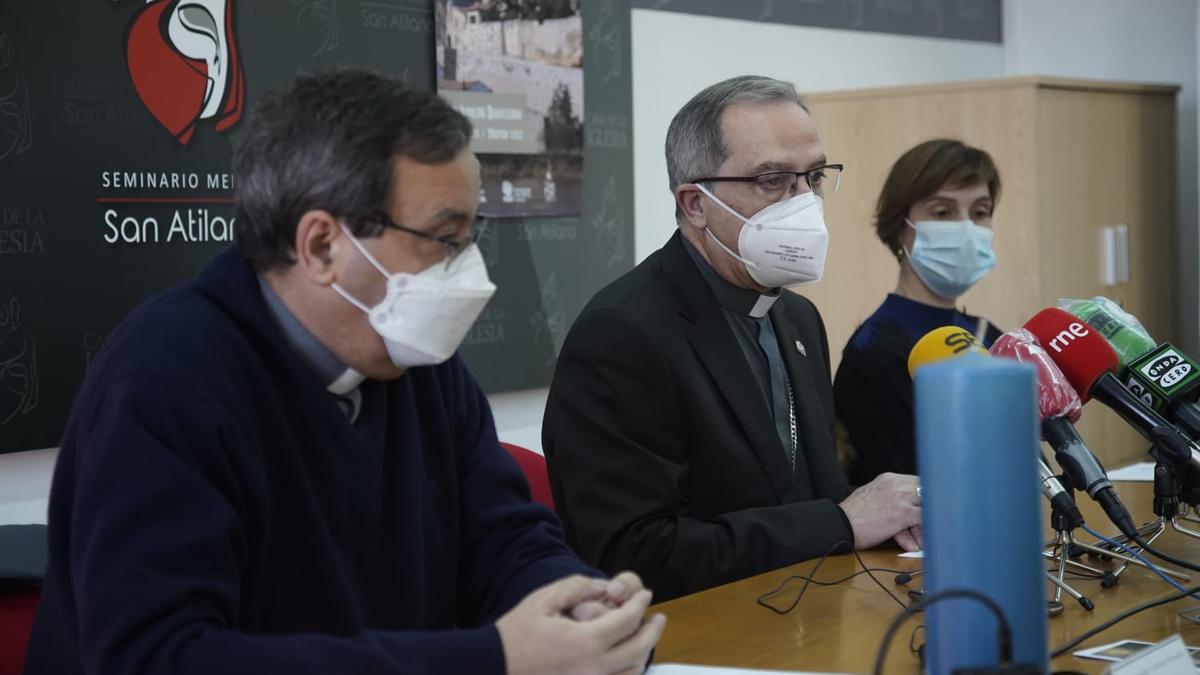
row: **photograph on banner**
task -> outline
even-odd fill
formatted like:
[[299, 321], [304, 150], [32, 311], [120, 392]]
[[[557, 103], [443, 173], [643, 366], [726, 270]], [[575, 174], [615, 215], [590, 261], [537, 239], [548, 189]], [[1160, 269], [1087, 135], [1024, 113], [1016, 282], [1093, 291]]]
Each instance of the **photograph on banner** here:
[[482, 174], [480, 214], [490, 217], [578, 216], [582, 211], [584, 115], [583, 34], [579, 0], [435, 0], [437, 85], [439, 94], [470, 119], [475, 129], [471, 147], [480, 159]]

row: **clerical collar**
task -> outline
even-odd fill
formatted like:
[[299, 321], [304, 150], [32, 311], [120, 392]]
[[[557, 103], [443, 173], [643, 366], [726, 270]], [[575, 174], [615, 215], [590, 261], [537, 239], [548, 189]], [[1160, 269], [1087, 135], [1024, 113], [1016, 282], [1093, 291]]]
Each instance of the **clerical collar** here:
[[283, 331], [286, 342], [296, 352], [322, 384], [331, 393], [343, 396], [354, 390], [367, 378], [346, 365], [303, 326], [264, 279], [260, 275], [258, 279], [261, 291], [268, 307], [277, 323]]
[[687, 239], [680, 237], [685, 248], [713, 292], [720, 306], [733, 313], [758, 318], [764, 317], [780, 296], [780, 289], [773, 289], [769, 294], [761, 294], [753, 290], [737, 286], [722, 278]]

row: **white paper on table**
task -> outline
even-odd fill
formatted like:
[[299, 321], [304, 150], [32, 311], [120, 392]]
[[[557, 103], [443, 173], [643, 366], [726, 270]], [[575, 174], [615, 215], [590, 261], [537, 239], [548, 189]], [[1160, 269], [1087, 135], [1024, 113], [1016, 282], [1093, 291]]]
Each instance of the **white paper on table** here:
[[669, 663], [653, 665], [646, 671], [646, 675], [821, 675], [805, 671], [790, 671], [766, 670], [722, 667], [702, 666]]
[[909, 552], [903, 552], [898, 554], [898, 557], [905, 558], [924, 558], [924, 553], [922, 549], [917, 551]]
[[1195, 675], [1197, 670], [1180, 635], [1176, 634], [1163, 641], [1149, 647], [1111, 666], [1108, 671], [1113, 675]]
[[1114, 470], [1108, 471], [1108, 476], [1111, 481], [1144, 482], [1153, 482], [1155, 462], [1138, 462]]
[[1073, 652], [1073, 656], [1078, 658], [1091, 659], [1120, 663], [1153, 648], [1178, 640], [1181, 646], [1185, 648], [1195, 665], [1200, 665], [1200, 647], [1185, 646], [1182, 642], [1182, 638], [1177, 634], [1157, 644], [1141, 640], [1120, 640], [1106, 644]]

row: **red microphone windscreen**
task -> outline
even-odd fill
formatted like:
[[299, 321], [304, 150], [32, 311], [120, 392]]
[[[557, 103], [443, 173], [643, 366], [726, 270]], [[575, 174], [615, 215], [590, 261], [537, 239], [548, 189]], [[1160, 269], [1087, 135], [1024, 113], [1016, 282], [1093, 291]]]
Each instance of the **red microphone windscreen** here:
[[1118, 357], [1106, 340], [1086, 323], [1061, 309], [1048, 308], [1039, 312], [1026, 322], [1024, 327], [1036, 337], [1047, 353], [1059, 367], [1085, 404], [1090, 398], [1089, 391], [1094, 382], [1106, 372], [1115, 372], [1119, 365]]
[[1036, 368], [1037, 398], [1040, 416], [1044, 419], [1064, 417], [1073, 423], [1079, 420], [1082, 404], [1079, 396], [1059, 367], [1049, 356], [1032, 333], [1023, 329], [1003, 333], [992, 345], [990, 353], [996, 357], [1013, 359], [1023, 363], [1030, 363]]

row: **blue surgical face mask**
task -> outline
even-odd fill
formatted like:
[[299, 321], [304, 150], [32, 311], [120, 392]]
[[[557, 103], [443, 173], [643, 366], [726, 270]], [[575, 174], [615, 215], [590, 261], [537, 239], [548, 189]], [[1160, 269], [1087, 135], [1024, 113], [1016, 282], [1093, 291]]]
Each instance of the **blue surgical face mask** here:
[[992, 246], [993, 233], [990, 228], [977, 225], [971, 221], [948, 222], [944, 221], [914, 221], [905, 221], [916, 230], [916, 236], [911, 252], [906, 252], [911, 267], [924, 284], [935, 294], [948, 299], [957, 298], [966, 292], [995, 266], [996, 261]]

